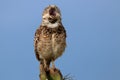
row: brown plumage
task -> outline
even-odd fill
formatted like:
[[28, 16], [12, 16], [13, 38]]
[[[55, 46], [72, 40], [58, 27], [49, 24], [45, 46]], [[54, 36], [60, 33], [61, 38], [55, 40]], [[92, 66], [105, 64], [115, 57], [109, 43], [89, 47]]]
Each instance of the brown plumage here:
[[55, 60], [62, 55], [65, 49], [66, 45], [66, 32], [62, 24], [61, 19], [61, 15], [60, 11], [57, 6], [53, 5], [51, 5], [46, 8], [45, 9], [43, 13], [42, 20], [42, 22], [40, 26], [36, 31], [35, 34], [34, 43], [36, 58], [39, 60], [37, 61], [41, 61], [41, 65], [43, 65], [44, 69], [49, 69], [50, 62], [52, 61], [52, 67], [55, 68], [54, 63]]

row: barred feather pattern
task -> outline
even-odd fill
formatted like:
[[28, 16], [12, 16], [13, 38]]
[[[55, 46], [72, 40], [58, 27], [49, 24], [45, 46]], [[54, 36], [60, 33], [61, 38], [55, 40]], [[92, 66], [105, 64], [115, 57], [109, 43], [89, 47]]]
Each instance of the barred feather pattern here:
[[55, 60], [62, 55], [65, 49], [66, 45], [66, 31], [63, 26], [61, 22], [60, 25], [58, 27], [52, 28], [46, 26], [42, 26], [42, 25], [37, 29], [35, 33], [34, 44], [36, 57], [38, 61], [42, 61], [45, 60], [47, 65], [49, 66], [51, 61], [51, 60]]

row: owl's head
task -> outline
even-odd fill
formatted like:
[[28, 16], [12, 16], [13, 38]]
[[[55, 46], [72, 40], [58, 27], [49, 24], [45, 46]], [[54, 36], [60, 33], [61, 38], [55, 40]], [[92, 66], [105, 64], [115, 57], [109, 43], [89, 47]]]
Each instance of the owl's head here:
[[55, 5], [50, 5], [44, 9], [42, 17], [44, 25], [45, 24], [50, 24], [48, 23], [54, 24], [58, 22], [61, 22], [61, 16], [60, 9]]

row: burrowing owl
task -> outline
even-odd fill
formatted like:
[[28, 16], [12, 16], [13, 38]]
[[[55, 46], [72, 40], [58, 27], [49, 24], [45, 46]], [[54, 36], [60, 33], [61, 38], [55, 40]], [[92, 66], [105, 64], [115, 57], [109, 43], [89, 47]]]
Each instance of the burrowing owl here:
[[62, 24], [61, 19], [61, 14], [59, 8], [55, 5], [49, 5], [48, 8], [47, 6], [43, 12], [42, 18], [42, 22], [40, 26], [36, 31], [35, 33], [34, 44], [35, 49], [36, 57], [41, 63], [41, 66], [42, 64], [44, 68], [47, 69], [49, 68], [51, 61], [52, 63], [52, 67], [55, 68], [54, 61], [63, 54], [64, 51], [66, 46], [66, 32]]

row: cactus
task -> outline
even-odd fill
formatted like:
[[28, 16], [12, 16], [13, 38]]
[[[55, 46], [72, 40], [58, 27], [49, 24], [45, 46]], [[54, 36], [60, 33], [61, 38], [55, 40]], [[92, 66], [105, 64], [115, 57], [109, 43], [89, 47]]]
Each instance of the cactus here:
[[63, 80], [63, 77], [59, 69], [55, 69], [51, 68], [47, 71], [41, 71], [40, 74], [40, 80]]

